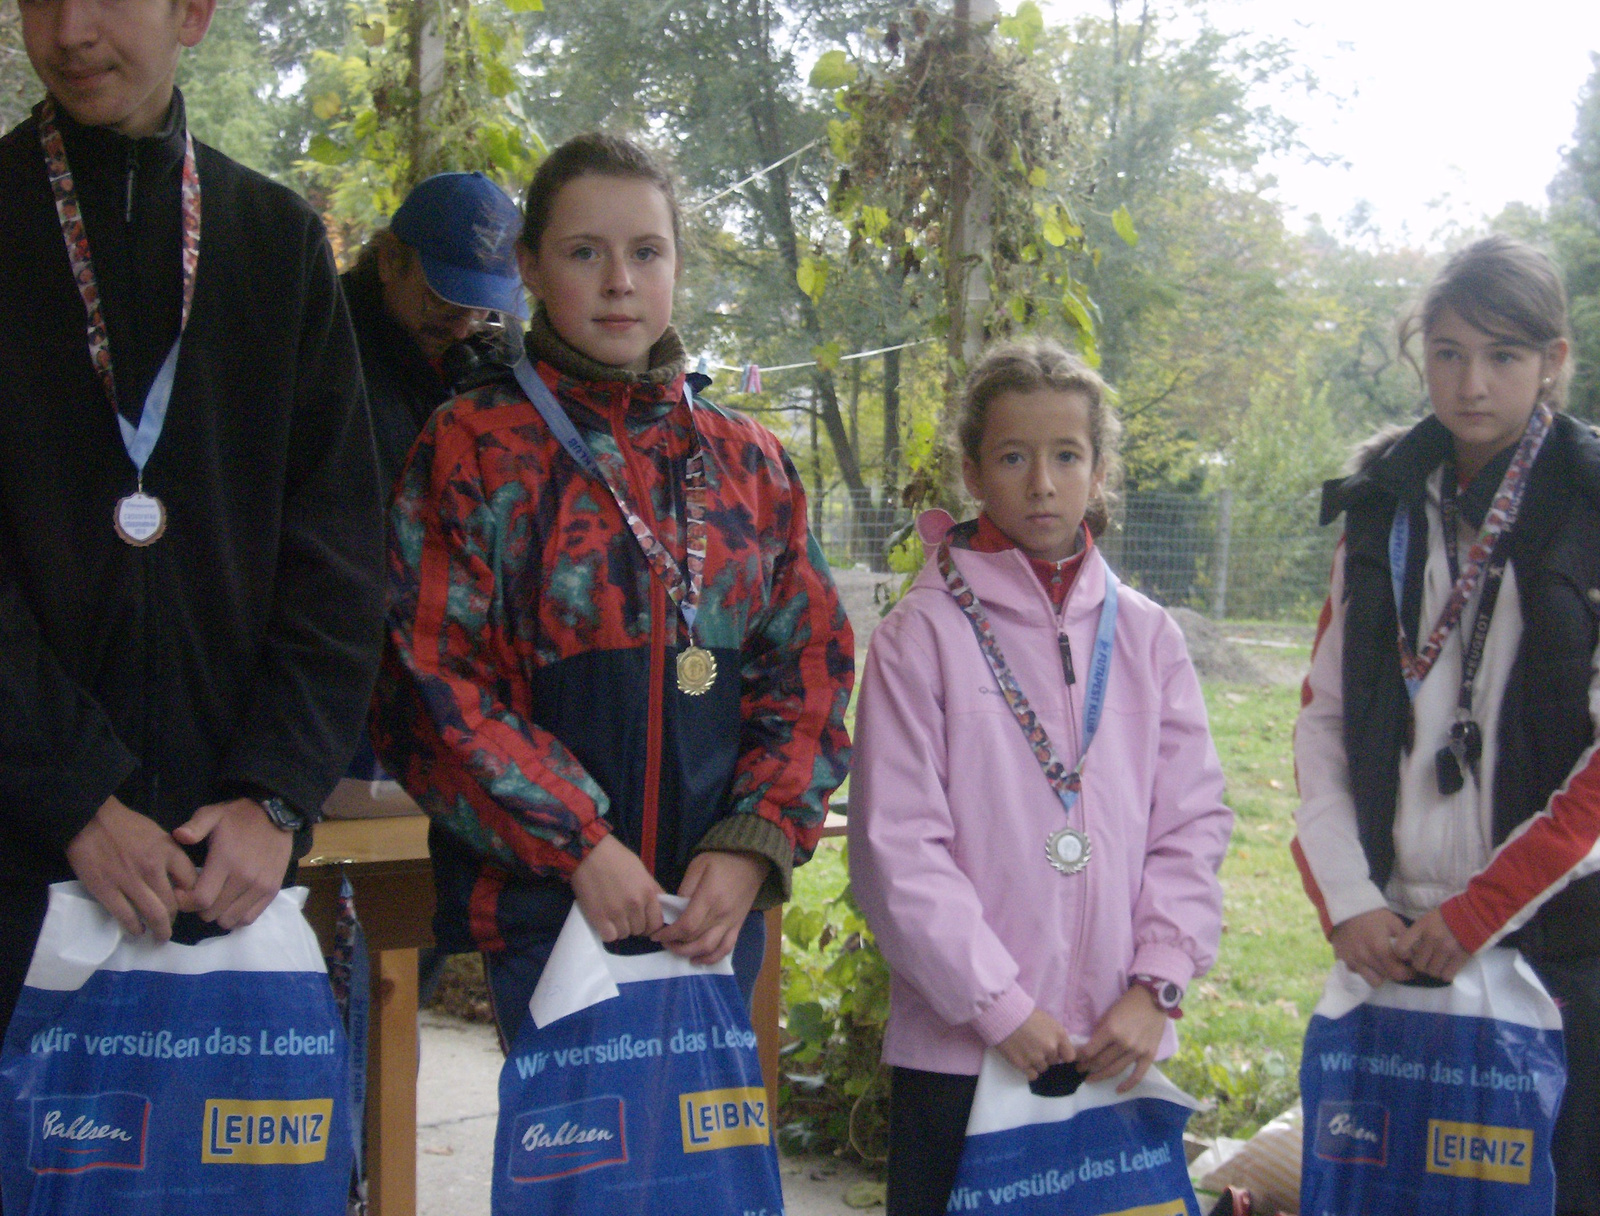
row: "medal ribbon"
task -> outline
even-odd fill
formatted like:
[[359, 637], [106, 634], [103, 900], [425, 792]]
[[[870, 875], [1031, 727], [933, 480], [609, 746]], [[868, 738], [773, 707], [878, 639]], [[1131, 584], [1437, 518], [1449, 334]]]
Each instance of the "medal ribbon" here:
[[1069, 814], [1080, 795], [1082, 770], [1101, 718], [1108, 682], [1118, 609], [1119, 581], [1107, 566], [1105, 594], [1099, 617], [1085, 701], [1084, 737], [1076, 765], [1069, 770], [1061, 760], [1011, 670], [977, 597], [955, 566], [947, 539], [937, 550], [937, 565], [953, 598], [969, 620], [985, 658], [1027, 742], [1048, 781]]
[[513, 369], [516, 380], [564, 448], [586, 474], [605, 483], [636, 540], [681, 615], [693, 642], [707, 546], [706, 507], [707, 489], [702, 442], [694, 421], [695, 397], [686, 382], [684, 388], [693, 445], [686, 467], [685, 486], [686, 518], [685, 526], [687, 575], [635, 509], [624, 485], [609, 475], [563, 407], [525, 355]]
[[[1410, 697], [1415, 699], [1423, 680], [1436, 661], [1446, 640], [1459, 621], [1466, 604], [1488, 568], [1502, 537], [1510, 531], [1519, 514], [1528, 476], [1554, 421], [1550, 408], [1542, 401], [1536, 405], [1511, 462], [1497, 490], [1478, 537], [1471, 546], [1448, 599], [1423, 647], [1413, 654], [1401, 620], [1397, 631], [1402, 671]], [[1410, 512], [1403, 503], [1397, 506], [1391, 530], [1389, 552], [1392, 584], [1398, 618], [1403, 618], [1403, 594], [1410, 539]], [[1480, 602], [1480, 625], [1487, 631]]]
[[142, 472], [162, 433], [173, 388], [180, 346], [191, 310], [198, 262], [201, 224], [201, 194], [192, 136], [186, 132], [181, 188], [182, 240], [181, 252], [182, 304], [179, 332], [148, 391], [137, 427], [120, 413], [113, 369], [109, 334], [104, 318], [87, 234], [63, 140], [55, 119], [54, 101], [47, 96], [39, 114], [39, 134], [70, 265], [86, 311], [88, 354], [117, 418], [124, 445], [138, 473], [142, 492]]

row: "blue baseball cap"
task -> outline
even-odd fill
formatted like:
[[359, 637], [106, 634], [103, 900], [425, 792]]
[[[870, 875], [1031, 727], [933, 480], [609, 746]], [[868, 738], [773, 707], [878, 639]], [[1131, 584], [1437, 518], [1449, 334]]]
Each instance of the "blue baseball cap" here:
[[431, 176], [414, 187], [392, 218], [390, 228], [394, 235], [417, 251], [428, 287], [446, 301], [461, 307], [494, 310], [526, 320], [528, 311], [514, 246], [523, 221], [519, 210], [509, 197], [481, 172], [454, 172]]

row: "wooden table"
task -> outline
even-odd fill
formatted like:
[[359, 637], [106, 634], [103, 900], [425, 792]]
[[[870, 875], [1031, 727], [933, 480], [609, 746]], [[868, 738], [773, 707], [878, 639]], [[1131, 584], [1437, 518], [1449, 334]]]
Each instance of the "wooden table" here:
[[[350, 877], [371, 957], [371, 1019], [369, 1028], [366, 1152], [370, 1216], [416, 1216], [416, 1084], [419, 1055], [417, 969], [419, 948], [433, 943], [431, 923], [435, 902], [425, 816], [326, 820], [315, 827], [313, 847], [300, 867], [300, 881], [310, 889], [306, 912], [327, 954], [331, 949], [335, 905], [342, 873]], [[766, 950], [751, 1010], [770, 1113], [776, 1111], [780, 1011], [781, 907], [766, 912]], [[825, 836], [843, 834], [842, 820], [832, 815]]]
[[420, 815], [398, 817], [323, 821], [315, 827], [313, 848], [300, 867], [300, 879], [310, 890], [306, 912], [326, 952], [330, 951], [335, 908], [341, 873], [350, 876], [371, 959], [371, 1009], [368, 1052], [366, 1154], [370, 1216], [416, 1216], [416, 1088], [418, 1060], [418, 948], [431, 944], [435, 896], [427, 844], [428, 819]]

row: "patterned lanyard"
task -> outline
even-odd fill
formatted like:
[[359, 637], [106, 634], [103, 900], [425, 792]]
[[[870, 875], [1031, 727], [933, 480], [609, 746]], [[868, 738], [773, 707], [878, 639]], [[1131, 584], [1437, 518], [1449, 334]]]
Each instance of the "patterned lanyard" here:
[[692, 642], [702, 586], [707, 543], [706, 512], [707, 488], [702, 444], [694, 419], [695, 404], [692, 390], [685, 383], [684, 394], [688, 407], [693, 448], [687, 462], [685, 482], [687, 575], [635, 509], [623, 484], [608, 473], [580, 433], [568, 414], [535, 370], [530, 359], [525, 355], [513, 369], [516, 380], [564, 448], [588, 475], [606, 484], [633, 534], [682, 617]]
[[181, 191], [182, 225], [182, 303], [179, 333], [152, 384], [136, 428], [120, 412], [113, 370], [109, 334], [103, 315], [88, 237], [61, 133], [56, 123], [54, 102], [47, 96], [40, 110], [39, 133], [59, 220], [73, 274], [86, 311], [89, 356], [119, 422], [124, 444], [139, 474], [142, 488], [142, 472], [161, 434], [173, 386], [179, 348], [191, 311], [200, 245], [201, 193], [192, 138], [186, 131]]
[[[1410, 698], [1415, 698], [1425, 677], [1437, 660], [1446, 640], [1459, 621], [1466, 604], [1490, 565], [1501, 538], [1511, 530], [1519, 514], [1530, 470], [1553, 424], [1553, 413], [1544, 402], [1537, 403], [1511, 462], [1497, 490], [1478, 537], [1471, 546], [1450, 595], [1421, 651], [1413, 653], [1407, 640], [1403, 622], [1403, 596], [1410, 541], [1410, 511], [1402, 504], [1397, 507], [1391, 529], [1389, 552], [1392, 585], [1399, 619], [1398, 640], [1402, 670]], [[1487, 631], [1480, 603], [1480, 626]]]
[[1069, 813], [1081, 793], [1081, 776], [1089, 749], [1097, 732], [1108, 683], [1118, 609], [1119, 581], [1107, 566], [1105, 596], [1100, 613], [1085, 701], [1084, 737], [1077, 762], [1070, 770], [1063, 764], [1011, 670], [976, 595], [954, 565], [948, 539], [937, 550], [937, 565], [953, 598], [969, 620], [985, 658], [1044, 775]]

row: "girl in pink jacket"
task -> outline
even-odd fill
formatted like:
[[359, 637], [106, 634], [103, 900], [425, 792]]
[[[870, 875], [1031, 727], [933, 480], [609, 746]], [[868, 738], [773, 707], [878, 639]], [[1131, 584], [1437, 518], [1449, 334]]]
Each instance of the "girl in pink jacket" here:
[[893, 973], [884, 1058], [892, 1067], [887, 1216], [945, 1213], [984, 1051], [992, 1048], [1032, 1080], [1054, 1064], [1072, 1065], [1096, 1082], [1127, 1073], [1119, 1089], [1132, 1089], [1156, 1059], [1172, 1054], [1183, 990], [1213, 963], [1220, 933], [1221, 891], [1217, 875], [1233, 823], [1199, 688], [1180, 630], [1160, 607], [1118, 582], [1093, 543], [1106, 524], [1105, 486], [1116, 465], [1117, 424], [1100, 377], [1053, 342], [993, 347], [976, 365], [966, 385], [958, 432], [966, 487], [983, 508], [978, 520], [957, 525], [942, 511], [924, 515], [918, 529], [933, 555], [913, 586], [874, 634], [860, 692], [849, 833], [851, 885]]

